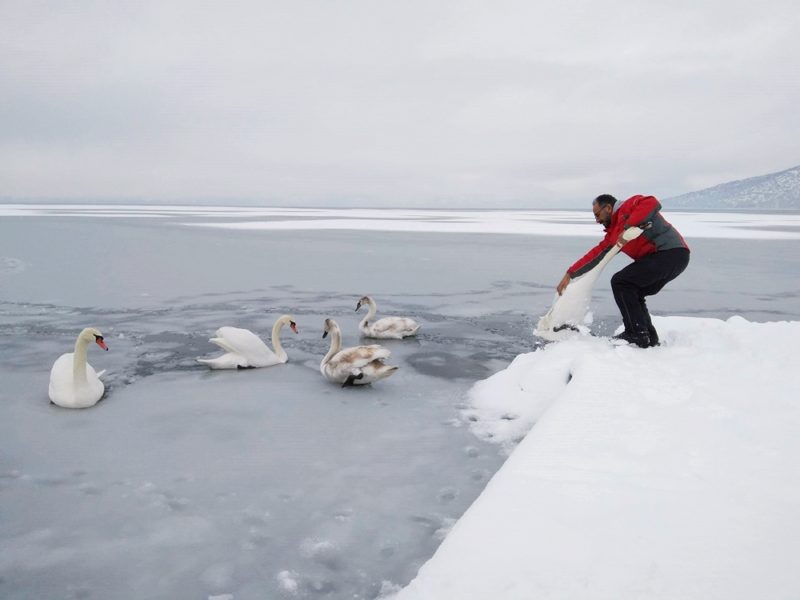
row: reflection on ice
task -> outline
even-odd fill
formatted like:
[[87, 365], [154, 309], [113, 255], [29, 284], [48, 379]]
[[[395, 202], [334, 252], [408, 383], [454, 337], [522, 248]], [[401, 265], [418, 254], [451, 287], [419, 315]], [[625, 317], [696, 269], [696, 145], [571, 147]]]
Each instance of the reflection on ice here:
[[493, 372], [485, 360], [479, 360], [474, 358], [460, 356], [451, 352], [441, 351], [419, 351], [408, 356], [407, 363], [420, 373], [431, 376], [446, 379], [453, 379], [464, 378], [472, 380], [476, 377], [481, 378], [488, 376]]

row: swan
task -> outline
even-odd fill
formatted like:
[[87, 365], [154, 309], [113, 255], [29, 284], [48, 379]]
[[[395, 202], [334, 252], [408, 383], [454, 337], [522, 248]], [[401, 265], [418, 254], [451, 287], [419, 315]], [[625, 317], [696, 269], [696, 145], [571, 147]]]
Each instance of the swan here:
[[[621, 245], [615, 244], [591, 270], [572, 280], [561, 295], [555, 294], [552, 306], [545, 315], [540, 318], [533, 333], [537, 336], [549, 341], [557, 341], [571, 336], [577, 331], [581, 331], [579, 325], [584, 322], [585, 317], [590, 307], [592, 290], [595, 282], [604, 268], [621, 249]], [[623, 236], [627, 241], [633, 240], [643, 233], [643, 229], [636, 227], [630, 227], [624, 231]]]
[[232, 327], [221, 327], [215, 333], [215, 337], [208, 340], [224, 350], [225, 354], [209, 359], [197, 358], [198, 362], [208, 365], [212, 369], [227, 369], [267, 367], [288, 362], [288, 357], [280, 342], [280, 330], [284, 325], [288, 325], [296, 335], [298, 331], [296, 324], [290, 315], [283, 315], [275, 321], [272, 330], [271, 337], [274, 351], [269, 348], [259, 337], [249, 330]]
[[385, 317], [373, 322], [372, 321], [377, 309], [375, 301], [369, 296], [363, 296], [358, 302], [355, 310], [358, 311], [364, 303], [369, 306], [368, 313], [359, 324], [359, 331], [366, 337], [385, 339], [402, 339], [402, 338], [415, 335], [420, 327], [418, 323], [412, 319], [404, 317]]
[[104, 350], [108, 350], [101, 332], [94, 328], [86, 328], [81, 331], [76, 340], [73, 353], [62, 354], [54, 363], [50, 373], [49, 392], [49, 397], [52, 403], [65, 408], [87, 408], [96, 404], [104, 394], [104, 385], [100, 378], [105, 372], [96, 373], [94, 369], [87, 361], [87, 352], [89, 343], [94, 342]]
[[396, 371], [399, 367], [387, 365], [382, 361], [390, 356], [390, 350], [378, 345], [365, 345], [341, 349], [341, 331], [339, 325], [332, 319], [326, 319], [324, 325], [323, 339], [331, 333], [331, 344], [328, 352], [320, 363], [320, 372], [329, 380], [336, 383], [342, 383], [344, 387], [350, 385], [365, 385], [389, 376]]

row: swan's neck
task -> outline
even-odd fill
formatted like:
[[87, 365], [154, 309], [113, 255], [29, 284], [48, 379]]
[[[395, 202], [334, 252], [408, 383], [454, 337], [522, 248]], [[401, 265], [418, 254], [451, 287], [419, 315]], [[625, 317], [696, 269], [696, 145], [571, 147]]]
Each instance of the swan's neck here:
[[76, 341], [74, 350], [73, 365], [73, 380], [74, 384], [83, 384], [87, 383], [86, 369], [87, 361], [88, 341], [80, 336]]
[[341, 347], [341, 334], [338, 329], [334, 329], [329, 332], [331, 339], [331, 343], [330, 348], [328, 352], [323, 359], [321, 364], [323, 365], [327, 364], [334, 355], [340, 351]]
[[366, 327], [376, 314], [376, 304], [373, 302], [368, 302], [368, 312], [366, 316], [362, 319], [360, 323], [360, 327]]
[[272, 330], [271, 339], [274, 352], [279, 359], [283, 361], [287, 361], [288, 357], [281, 344], [280, 337], [280, 331], [284, 324], [283, 320], [278, 319], [273, 326]]
[[616, 255], [620, 250], [620, 246], [614, 245], [596, 265], [589, 271], [580, 276], [581, 279], [587, 282], [591, 286], [598, 277], [605, 267]]
[[595, 267], [598, 271], [598, 272], [602, 270], [620, 250], [621, 248], [615, 244], [598, 263]]

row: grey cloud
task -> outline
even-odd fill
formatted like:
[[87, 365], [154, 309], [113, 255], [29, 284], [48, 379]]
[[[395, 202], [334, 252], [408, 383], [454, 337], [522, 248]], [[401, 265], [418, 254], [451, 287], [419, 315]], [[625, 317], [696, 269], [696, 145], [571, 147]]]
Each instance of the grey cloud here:
[[800, 77], [791, 64], [800, 49], [798, 13], [791, 2], [768, 1], [756, 11], [751, 4], [714, 2], [688, 5], [593, 2], [540, 6], [522, 2], [480, 3], [245, 2], [223, 3], [7, 3], [0, 7], [0, 181], [3, 196], [131, 196], [170, 200], [212, 196], [232, 201], [325, 203], [332, 202], [409, 203], [442, 202], [491, 206], [495, 203], [562, 205], [581, 202], [601, 189], [673, 195], [721, 177], [740, 178], [796, 165]]

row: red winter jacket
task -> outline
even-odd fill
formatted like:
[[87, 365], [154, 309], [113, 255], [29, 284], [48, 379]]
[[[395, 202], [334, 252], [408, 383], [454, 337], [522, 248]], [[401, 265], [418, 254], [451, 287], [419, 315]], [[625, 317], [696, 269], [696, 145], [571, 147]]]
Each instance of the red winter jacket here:
[[606, 234], [602, 241], [566, 270], [573, 278], [581, 275], [592, 269], [616, 243], [622, 231], [632, 226], [640, 226], [650, 224], [639, 237], [627, 243], [622, 247], [622, 251], [635, 260], [656, 252], [677, 248], [689, 248], [681, 235], [660, 213], [661, 205], [655, 197], [651, 196], [636, 195], [614, 206], [610, 225], [605, 229]]

